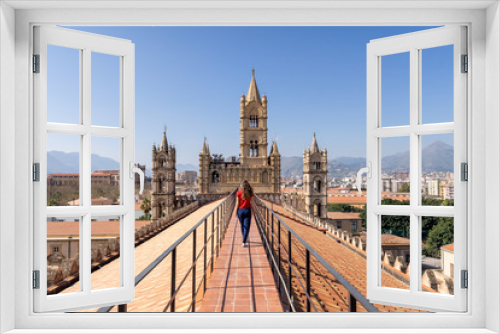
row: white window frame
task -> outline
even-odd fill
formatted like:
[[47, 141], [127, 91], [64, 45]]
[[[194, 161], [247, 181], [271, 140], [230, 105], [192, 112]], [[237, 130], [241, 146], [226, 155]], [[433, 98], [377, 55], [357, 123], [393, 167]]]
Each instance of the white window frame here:
[[[201, 328], [217, 329], [254, 328], [277, 332], [286, 327], [286, 332], [314, 332], [346, 328], [352, 333], [415, 332], [416, 328], [424, 329], [434, 328], [433, 332], [449, 332], [488, 333], [500, 332], [499, 269], [500, 176], [498, 170], [500, 159], [499, 111], [500, 69], [500, 13], [497, 1], [439, 1], [427, 2], [405, 1], [392, 2], [374, 1], [367, 3], [350, 1], [314, 2], [245, 2], [226, 4], [208, 2], [194, 4], [188, 2], [183, 6], [174, 2], [155, 3], [152, 10], [150, 2], [92, 2], [64, 3], [8, 1], [0, 4], [0, 67], [2, 71], [0, 90], [1, 95], [0, 112], [0, 180], [2, 184], [0, 191], [1, 238], [0, 315], [2, 331], [16, 329], [15, 333], [37, 333], [44, 329], [59, 329], [65, 333], [76, 332], [69, 328], [88, 328], [89, 332], [98, 333], [125, 330], [129, 333], [141, 322], [141, 333], [169, 326], [164, 332], [177, 332], [172, 328], [191, 328], [193, 332], [207, 332]], [[470, 200], [468, 214], [474, 230], [469, 227], [469, 287], [468, 291], [469, 311], [465, 313], [407, 314], [251, 314], [119, 314], [111, 315], [81, 314], [34, 314], [32, 310], [31, 267], [30, 253], [32, 212], [25, 208], [31, 204], [32, 185], [30, 179], [32, 146], [32, 111], [30, 62], [33, 24], [55, 24], [67, 25], [402, 25], [421, 25], [466, 24], [469, 28], [469, 48], [471, 76], [469, 76], [469, 127], [470, 177], [472, 181], [468, 191]], [[485, 267], [486, 246], [490, 255], [490, 263]], [[134, 6], [144, 10], [124, 9], [125, 6]], [[15, 257], [7, 250], [15, 247]], [[15, 198], [10, 197], [15, 186]], [[14, 211], [3, 209], [14, 206]], [[19, 8], [16, 12], [11, 6]]]
[[[467, 109], [467, 73], [461, 73], [461, 55], [467, 54], [466, 26], [458, 26], [442, 27], [384, 38], [371, 41], [367, 47], [367, 162], [371, 169], [368, 179], [367, 214], [367, 296], [370, 301], [376, 303], [422, 308], [426, 310], [443, 310], [463, 312], [467, 309], [466, 301], [467, 291], [461, 288], [460, 271], [467, 269], [466, 256], [467, 182], [460, 180], [460, 163], [467, 163], [466, 139], [467, 135], [466, 121]], [[421, 220], [423, 216], [454, 217], [455, 258], [454, 295], [447, 295], [422, 291], [421, 250]], [[421, 70], [422, 50], [453, 44], [453, 57], [454, 122], [422, 124], [422, 89]], [[456, 192], [455, 205], [451, 207], [433, 206], [423, 206], [421, 202], [421, 165], [422, 136], [428, 134], [454, 134], [454, 159], [453, 164], [456, 177], [454, 183]], [[383, 287], [381, 283], [381, 219], [383, 215], [408, 216], [410, 221], [410, 286], [408, 290]], [[409, 108], [410, 124], [390, 127], [382, 127], [381, 86], [383, 56], [409, 52]], [[410, 188], [411, 205], [381, 205], [381, 183], [382, 139], [391, 137], [408, 138], [410, 146], [410, 184], [416, 185]]]
[[[134, 129], [134, 44], [127, 40], [58, 27], [41, 26], [34, 26], [34, 53], [39, 55], [39, 73], [33, 74], [34, 92], [34, 143], [33, 147], [34, 162], [39, 163], [39, 182], [33, 183], [34, 223], [34, 269], [40, 272], [40, 288], [34, 291], [35, 298], [34, 311], [39, 312], [85, 309], [113, 304], [125, 304], [134, 299], [134, 239], [135, 231], [134, 186], [135, 176], [131, 171], [134, 161], [135, 136]], [[48, 216], [80, 217], [79, 232], [80, 237], [79, 248], [79, 292], [47, 296], [47, 227], [46, 220]], [[78, 50], [80, 61], [79, 77], [80, 105], [78, 124], [66, 124], [47, 122], [47, 44]], [[47, 206], [47, 144], [47, 134], [65, 134], [79, 137], [79, 158], [80, 162], [79, 195], [81, 206]], [[120, 273], [120, 287], [95, 290], [91, 289], [91, 215], [120, 216]], [[92, 114], [91, 107], [91, 65], [93, 52], [117, 56], [120, 62], [119, 85], [120, 96], [119, 127], [110, 127], [93, 125], [91, 119]], [[91, 152], [92, 138], [105, 137], [119, 139], [120, 157], [120, 205], [91, 205]]]

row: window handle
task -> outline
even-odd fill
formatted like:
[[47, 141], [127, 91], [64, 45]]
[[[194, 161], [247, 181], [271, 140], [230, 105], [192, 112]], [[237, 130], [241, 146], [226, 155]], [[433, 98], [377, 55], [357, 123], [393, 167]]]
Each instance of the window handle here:
[[140, 187], [139, 194], [142, 194], [144, 189], [144, 177], [145, 177], [144, 173], [140, 168], [136, 167], [134, 163], [132, 162], [130, 162], [130, 177], [133, 178], [134, 178], [134, 173], [138, 173], [139, 175]]
[[362, 174], [366, 173], [368, 178], [371, 178], [371, 162], [367, 162], [367, 167], [362, 168], [357, 172], [357, 176], [356, 183], [359, 194], [362, 194], [361, 188], [362, 178]]

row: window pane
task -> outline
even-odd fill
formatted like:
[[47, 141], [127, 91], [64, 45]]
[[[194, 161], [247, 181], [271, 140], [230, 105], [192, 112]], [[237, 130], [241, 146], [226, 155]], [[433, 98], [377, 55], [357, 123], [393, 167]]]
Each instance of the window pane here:
[[454, 294], [454, 219], [451, 217], [422, 217], [422, 227], [421, 231], [422, 235], [422, 283], [421, 290], [429, 292], [437, 292], [445, 294]]
[[[47, 217], [47, 294], [50, 295], [61, 293], [76, 292], [80, 291], [79, 276], [80, 258], [79, 254], [80, 228], [81, 217]], [[72, 289], [68, 290], [69, 286]]]
[[409, 152], [410, 146], [410, 142], [409, 137], [392, 137], [381, 139], [381, 172], [381, 205], [409, 205], [410, 201], [410, 156]]
[[120, 243], [121, 221], [120, 216], [95, 216], [93, 215], [91, 219], [91, 269], [93, 272], [91, 278], [91, 290], [119, 287], [121, 286], [120, 255]]
[[410, 216], [399, 216], [385, 215], [381, 217], [381, 237], [380, 241], [381, 249], [381, 257], [382, 265], [380, 282], [382, 287], [388, 287], [409, 290], [410, 278], [409, 268], [410, 260]]
[[80, 50], [57, 46], [47, 45], [47, 122], [79, 124], [80, 120]]
[[384, 127], [410, 125], [410, 55], [408, 51], [404, 53], [382, 56], [381, 61], [381, 124]]
[[421, 50], [421, 74], [422, 86], [421, 90], [422, 112], [422, 123], [429, 123], [454, 122], [454, 84], [453, 65], [454, 67], [453, 56], [454, 50], [453, 45], [439, 47]]
[[121, 139], [109, 137], [92, 137], [91, 147], [92, 146], [91, 168], [92, 172], [91, 177], [91, 185], [92, 205], [116, 205], [120, 204], [120, 165]]
[[454, 134], [440, 134], [438, 135], [423, 135], [421, 139], [422, 145], [422, 205], [429, 206], [454, 206], [454, 200]]
[[47, 135], [47, 206], [69, 206], [80, 205], [80, 140], [80, 135], [55, 134], [49, 133]]
[[91, 97], [91, 125], [120, 127], [120, 93], [121, 87], [120, 78], [120, 58], [122, 57], [94, 52], [92, 52], [91, 59], [92, 68], [91, 73], [92, 80]]

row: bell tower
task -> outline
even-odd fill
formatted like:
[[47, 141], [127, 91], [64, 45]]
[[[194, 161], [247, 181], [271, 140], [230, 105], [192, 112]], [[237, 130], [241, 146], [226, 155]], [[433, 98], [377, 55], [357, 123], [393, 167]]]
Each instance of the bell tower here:
[[327, 150], [320, 151], [314, 134], [311, 148], [304, 151], [303, 158], [303, 190], [306, 208], [306, 212], [317, 217], [323, 218], [327, 217]]
[[166, 134], [166, 126], [165, 128], [160, 147], [152, 146], [152, 190], [151, 195], [152, 221], [155, 222], [172, 214], [174, 209], [175, 191], [176, 154], [174, 145], [168, 145]]
[[246, 97], [243, 93], [240, 100], [240, 162], [242, 166], [252, 167], [263, 166], [267, 166], [267, 157], [268, 147], [267, 136], [268, 132], [267, 123], [267, 95], [260, 96], [255, 77], [255, 70], [252, 68], [252, 76], [249, 88]]

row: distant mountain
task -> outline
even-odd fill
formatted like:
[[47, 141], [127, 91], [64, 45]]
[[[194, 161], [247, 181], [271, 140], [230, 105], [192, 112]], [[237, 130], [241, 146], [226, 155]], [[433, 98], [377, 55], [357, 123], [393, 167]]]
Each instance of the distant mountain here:
[[281, 157], [281, 175], [285, 177], [291, 177], [302, 176], [303, 166], [303, 158], [299, 157]]
[[454, 169], [453, 162], [454, 164], [454, 147], [441, 141], [435, 141], [423, 149], [422, 154], [422, 168], [424, 172], [436, 171], [440, 172], [444, 172], [453, 171]]
[[[423, 148], [422, 153], [422, 172], [429, 172], [434, 171], [441, 172], [446, 172], [453, 171], [453, 166], [454, 148], [450, 145], [438, 140]], [[386, 171], [408, 171], [410, 162], [409, 151], [406, 151], [382, 158], [382, 169]]]
[[[447, 144], [441, 141], [435, 141], [423, 149], [422, 154], [422, 167], [424, 172], [436, 171], [441, 172], [453, 171], [453, 146]], [[339, 157], [328, 161], [328, 171], [330, 177], [338, 177], [355, 174], [361, 168], [366, 166], [366, 159], [361, 157]], [[385, 171], [409, 171], [409, 151], [405, 152], [401, 152], [388, 156], [382, 157], [382, 169]], [[293, 177], [297, 176], [302, 177], [303, 164], [302, 157], [281, 157], [281, 173], [283, 177]]]
[[[49, 151], [47, 154], [47, 174], [58, 173], [79, 173], [79, 154], [75, 152]], [[110, 158], [100, 156], [96, 154], [91, 154], [91, 170], [116, 170], [120, 168], [120, 163]]]

